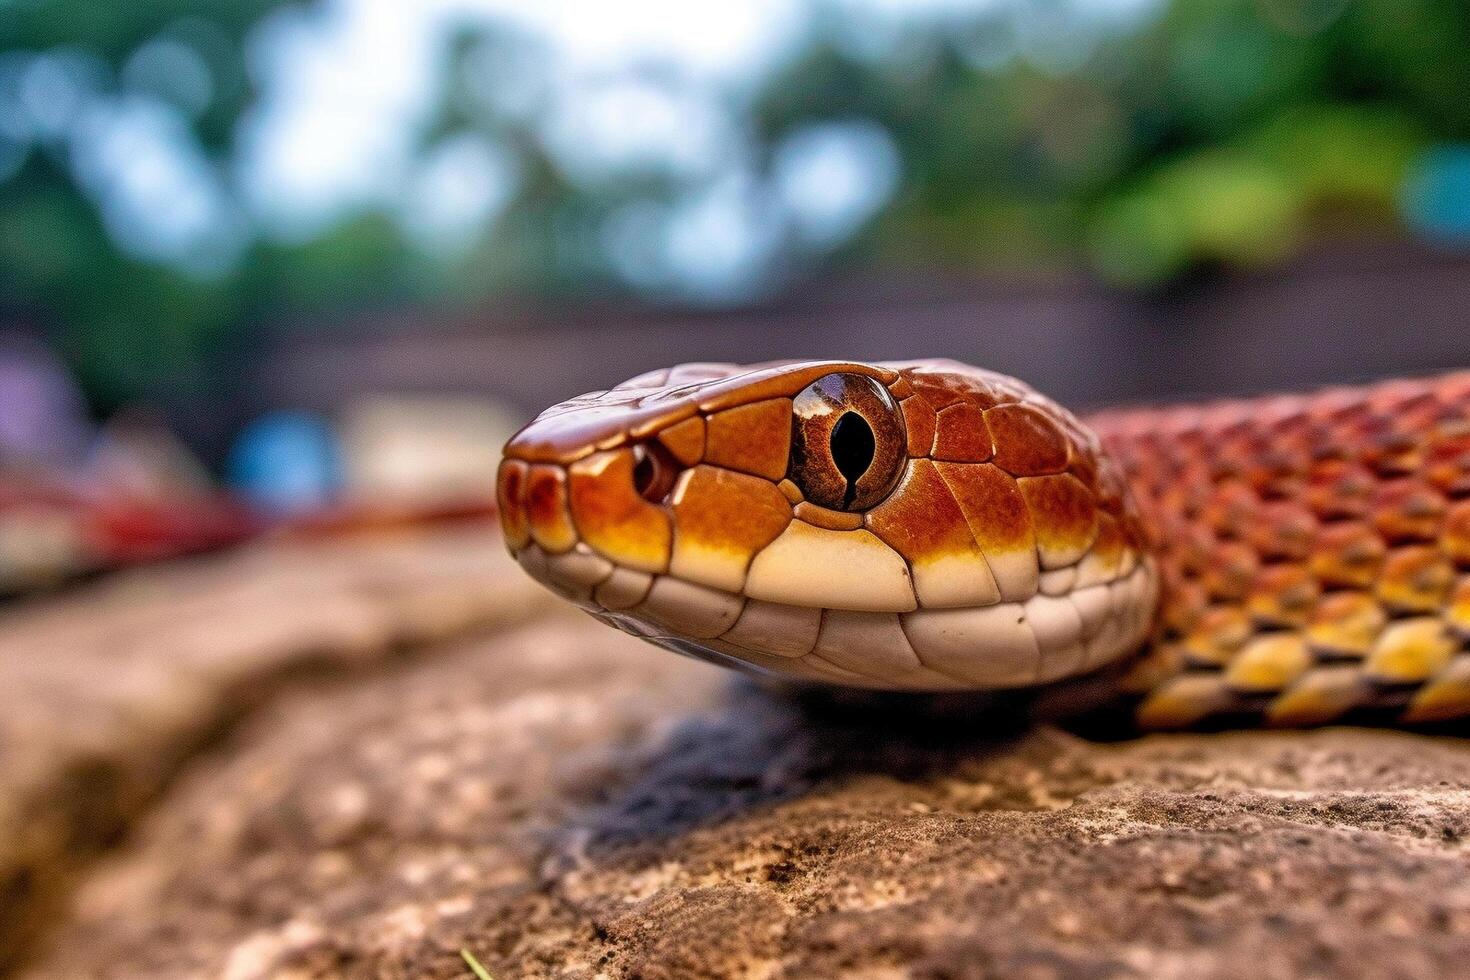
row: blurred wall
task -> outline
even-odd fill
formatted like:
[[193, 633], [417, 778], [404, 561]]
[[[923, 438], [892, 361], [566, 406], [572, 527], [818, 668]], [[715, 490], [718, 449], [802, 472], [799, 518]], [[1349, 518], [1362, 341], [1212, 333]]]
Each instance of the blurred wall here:
[[1470, 366], [1470, 258], [1406, 245], [1361, 245], [1322, 249], [1275, 271], [1186, 282], [1153, 296], [1113, 291], [1082, 278], [1024, 282], [886, 278], [830, 281], [771, 305], [716, 312], [654, 310], [616, 306], [534, 311], [497, 309], [457, 322], [429, 322], [414, 314], [287, 328], [244, 376], [258, 378], [247, 394], [248, 408], [293, 407], [333, 412], [355, 395], [368, 391], [472, 393], [496, 398], [527, 416], [557, 400], [616, 383], [651, 367], [691, 360], [755, 361], [794, 357], [896, 358], [948, 355], [1016, 375], [1075, 406], [1261, 391]]

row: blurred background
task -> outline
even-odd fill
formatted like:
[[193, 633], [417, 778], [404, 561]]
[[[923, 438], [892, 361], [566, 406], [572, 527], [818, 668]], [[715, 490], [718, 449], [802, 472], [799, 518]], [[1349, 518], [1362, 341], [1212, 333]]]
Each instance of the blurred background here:
[[330, 524], [365, 512], [458, 513], [486, 505], [500, 440], [540, 406], [660, 365], [691, 359], [954, 356], [1018, 375], [1076, 407], [1352, 379], [1470, 365], [1470, 4], [1437, 0], [595, 0], [139, 0], [0, 0], [0, 592], [71, 573], [231, 542], [287, 519]]

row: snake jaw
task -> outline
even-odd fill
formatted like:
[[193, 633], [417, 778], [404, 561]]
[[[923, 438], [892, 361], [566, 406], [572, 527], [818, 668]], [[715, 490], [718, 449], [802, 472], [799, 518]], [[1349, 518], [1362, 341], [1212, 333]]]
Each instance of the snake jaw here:
[[1101, 459], [1096, 441], [1073, 417], [1018, 382], [946, 361], [874, 366], [851, 362], [802, 362], [768, 366], [694, 365], [645, 375], [615, 389], [554, 406], [509, 442], [498, 480], [506, 544], [531, 575], [609, 624], [669, 648], [757, 672], [854, 687], [932, 690], [1023, 686], [1089, 671], [1138, 646], [1149, 627], [1157, 595], [1157, 569], [1141, 555], [1141, 533], [1118, 475]]

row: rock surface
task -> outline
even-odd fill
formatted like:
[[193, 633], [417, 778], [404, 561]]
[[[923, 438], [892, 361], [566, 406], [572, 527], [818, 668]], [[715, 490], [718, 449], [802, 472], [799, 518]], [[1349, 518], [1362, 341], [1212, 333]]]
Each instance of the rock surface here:
[[50, 600], [0, 608], [0, 967], [39, 925], [49, 920], [75, 869], [108, 844], [146, 806], [185, 760], [238, 718], [307, 674], [361, 672], [399, 651], [530, 615], [546, 603], [507, 559], [495, 532], [467, 525], [440, 531], [374, 534], [334, 541], [280, 540], [224, 555], [123, 575]]
[[1470, 745], [1458, 739], [1353, 729], [1151, 737], [1105, 745], [1052, 728], [1006, 733], [925, 718], [880, 701], [843, 707], [776, 696], [631, 640], [570, 613], [556, 612], [483, 639], [441, 643], [433, 655], [398, 659], [369, 674], [310, 680], [283, 691], [183, 773], [130, 837], [83, 885], [70, 917], [31, 964], [33, 977], [468, 977], [459, 949], [468, 948], [498, 977], [1145, 977], [1452, 976], [1470, 960]]

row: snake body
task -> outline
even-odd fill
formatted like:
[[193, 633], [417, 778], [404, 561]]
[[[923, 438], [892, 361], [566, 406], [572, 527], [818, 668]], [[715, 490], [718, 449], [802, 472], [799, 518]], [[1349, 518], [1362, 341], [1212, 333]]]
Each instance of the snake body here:
[[980, 690], [1016, 693], [1101, 678], [1149, 729], [1227, 723], [1311, 725], [1361, 713], [1406, 724], [1470, 715], [1470, 372], [1299, 395], [1076, 416], [1020, 381], [954, 361], [883, 362], [811, 361], [761, 365], [693, 364], [658, 371], [551, 407], [508, 442], [497, 497], [508, 547], [529, 574], [609, 624], [679, 652], [768, 676], [843, 687], [922, 692]]

